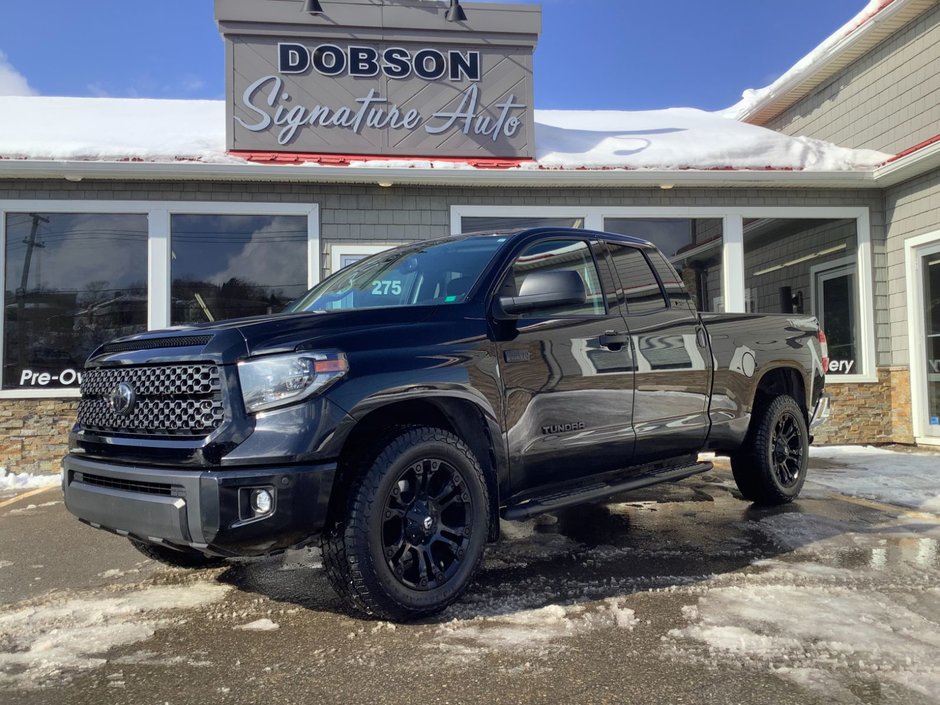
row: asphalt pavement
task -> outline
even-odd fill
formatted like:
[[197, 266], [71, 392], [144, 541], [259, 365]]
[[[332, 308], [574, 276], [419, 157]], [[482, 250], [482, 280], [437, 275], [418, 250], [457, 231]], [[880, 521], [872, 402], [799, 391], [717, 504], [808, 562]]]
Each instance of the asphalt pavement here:
[[504, 523], [504, 539], [489, 548], [481, 573], [465, 597], [438, 617], [408, 626], [354, 619], [344, 615], [326, 580], [316, 548], [263, 559], [232, 561], [220, 569], [191, 571], [168, 568], [143, 558], [127, 541], [80, 524], [65, 511], [58, 487], [23, 498], [0, 494], [0, 701], [5, 704], [348, 703], [674, 703], [940, 703], [940, 516], [835, 495], [822, 488], [809, 489], [796, 504], [763, 510], [739, 499], [728, 472], [720, 468], [706, 475], [521, 523]]

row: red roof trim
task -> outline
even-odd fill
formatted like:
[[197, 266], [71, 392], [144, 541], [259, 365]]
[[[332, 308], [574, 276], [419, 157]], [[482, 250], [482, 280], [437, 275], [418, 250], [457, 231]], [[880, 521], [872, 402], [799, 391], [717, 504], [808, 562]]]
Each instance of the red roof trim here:
[[231, 150], [227, 154], [253, 162], [260, 163], [291, 164], [314, 163], [326, 166], [349, 166], [352, 162], [389, 161], [407, 161], [426, 162], [430, 161], [465, 164], [478, 168], [491, 169], [504, 169], [513, 168], [528, 163], [534, 163], [534, 160], [517, 158], [480, 158], [428, 157], [406, 156], [402, 157], [371, 155], [329, 154], [290, 152], [275, 152]]
[[884, 162], [884, 164], [888, 164], [914, 153], [940, 141], [940, 134], [938, 134], [896, 154]]

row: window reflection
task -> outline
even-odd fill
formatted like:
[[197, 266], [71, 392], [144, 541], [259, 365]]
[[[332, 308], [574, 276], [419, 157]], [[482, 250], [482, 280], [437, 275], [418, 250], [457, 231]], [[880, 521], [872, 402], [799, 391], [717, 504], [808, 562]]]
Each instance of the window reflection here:
[[[634, 218], [606, 218], [603, 225], [606, 231], [642, 238], [655, 244], [678, 273], [683, 285], [675, 290], [670, 290], [670, 295], [679, 295], [680, 288], [692, 296], [699, 311], [722, 311], [722, 301], [720, 287], [722, 264], [722, 247], [723, 221], [719, 218], [656, 218], [652, 219]], [[671, 285], [664, 279], [667, 288]]]
[[145, 330], [147, 321], [147, 216], [140, 214], [11, 213], [6, 216], [6, 287], [4, 303], [4, 352], [3, 385], [5, 389], [32, 389], [78, 387], [80, 371], [86, 358], [98, 345], [112, 338]]
[[172, 320], [174, 324], [196, 323], [278, 312], [307, 290], [307, 217], [298, 216], [173, 215], [171, 222]]
[[864, 370], [859, 334], [860, 322], [857, 263], [854, 255], [857, 247], [856, 221], [852, 219], [756, 219], [744, 220], [745, 283], [748, 310], [763, 313], [806, 314], [816, 316], [828, 337], [830, 362], [827, 375], [861, 374]]

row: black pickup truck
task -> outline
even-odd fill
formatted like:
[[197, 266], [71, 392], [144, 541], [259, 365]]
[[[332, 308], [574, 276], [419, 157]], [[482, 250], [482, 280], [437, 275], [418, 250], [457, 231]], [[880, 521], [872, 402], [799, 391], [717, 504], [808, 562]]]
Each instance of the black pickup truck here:
[[199, 567], [233, 556], [263, 555], [319, 540], [329, 580], [353, 613], [403, 621], [439, 611], [460, 596], [480, 563], [486, 543], [498, 539], [500, 518], [519, 519], [653, 484], [683, 479], [712, 467], [697, 458], [702, 450], [730, 454], [735, 481], [746, 500], [774, 504], [795, 499], [805, 481], [811, 425], [829, 412], [823, 391], [827, 349], [815, 318], [801, 315], [699, 314], [672, 265], [647, 241], [600, 232], [544, 228], [460, 236], [403, 246], [355, 263], [325, 280], [281, 314], [150, 332], [106, 343], [90, 356], [83, 374], [78, 415], [64, 463], [63, 483], [67, 508], [84, 522], [129, 538], [144, 554], [173, 565]]

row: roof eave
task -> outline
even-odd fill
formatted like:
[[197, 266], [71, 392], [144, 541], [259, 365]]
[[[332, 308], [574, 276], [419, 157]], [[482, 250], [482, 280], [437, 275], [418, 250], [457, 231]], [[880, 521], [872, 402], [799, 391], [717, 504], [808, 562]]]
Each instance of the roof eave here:
[[887, 188], [904, 182], [940, 168], [940, 141], [936, 141], [921, 149], [889, 162], [877, 168], [874, 173], [874, 181], [876, 186], [880, 188]]
[[833, 52], [808, 75], [794, 77], [771, 94], [753, 105], [747, 112], [738, 117], [740, 121], [758, 125], [764, 125], [813, 92], [873, 48], [931, 7], [936, 0], [895, 0], [871, 18], [868, 22], [846, 36], [837, 43]]
[[316, 183], [389, 183], [397, 185], [584, 187], [754, 187], [876, 188], [873, 171], [726, 170], [519, 169], [474, 169], [304, 166], [183, 162], [141, 162], [0, 160], [0, 178], [85, 180], [179, 180]]

